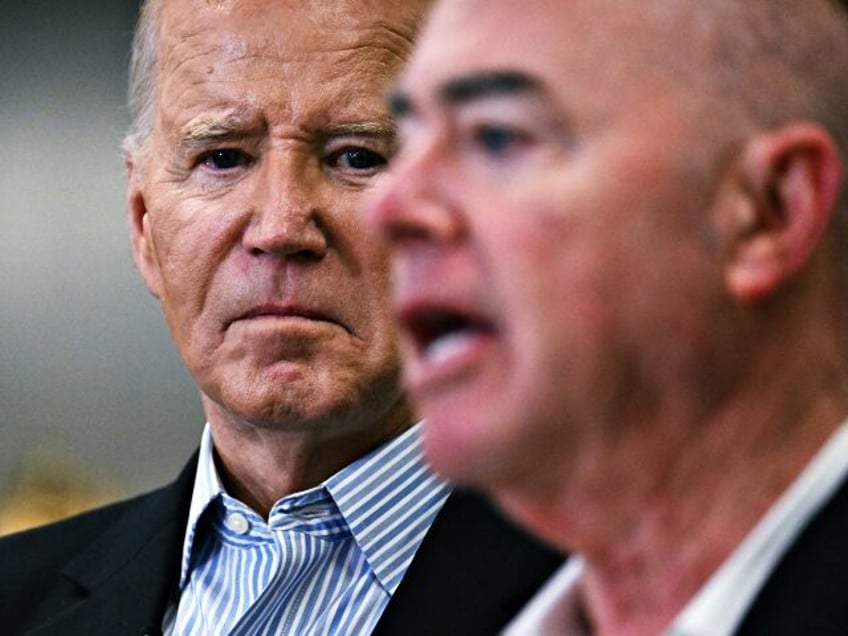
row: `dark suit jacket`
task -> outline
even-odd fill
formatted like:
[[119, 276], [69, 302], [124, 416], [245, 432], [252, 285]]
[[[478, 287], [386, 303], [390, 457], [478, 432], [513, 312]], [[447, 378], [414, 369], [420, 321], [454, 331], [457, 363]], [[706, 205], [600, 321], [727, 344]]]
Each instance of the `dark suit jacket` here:
[[[158, 634], [163, 614], [178, 582], [182, 545], [196, 466], [196, 458], [189, 463], [175, 482], [162, 489], [54, 524], [0, 539], [0, 635], [21, 634], [75, 636]], [[534, 541], [500, 518], [480, 497], [464, 492], [454, 492], [444, 505], [378, 625], [376, 636], [495, 635], [560, 563], [562, 558]]]
[[799, 536], [770, 577], [737, 632], [737, 636], [848, 636], [848, 480], [822, 510], [813, 519]]

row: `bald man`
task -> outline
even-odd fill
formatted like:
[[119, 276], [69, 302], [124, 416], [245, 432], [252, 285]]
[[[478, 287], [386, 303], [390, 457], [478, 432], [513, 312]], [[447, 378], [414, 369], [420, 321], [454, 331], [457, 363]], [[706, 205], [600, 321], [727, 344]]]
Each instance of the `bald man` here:
[[848, 21], [844, 2], [783, 0], [597, 0], [506, 2], [446, 0], [438, 4], [390, 101], [398, 120], [401, 149], [366, 216], [393, 248], [395, 301], [405, 340], [406, 380], [425, 417], [426, 452], [444, 476], [488, 491], [512, 516], [540, 536], [577, 555], [511, 628], [510, 635], [721, 636], [730, 634], [843, 636], [848, 633], [848, 425], [848, 204], [843, 173], [848, 147]]

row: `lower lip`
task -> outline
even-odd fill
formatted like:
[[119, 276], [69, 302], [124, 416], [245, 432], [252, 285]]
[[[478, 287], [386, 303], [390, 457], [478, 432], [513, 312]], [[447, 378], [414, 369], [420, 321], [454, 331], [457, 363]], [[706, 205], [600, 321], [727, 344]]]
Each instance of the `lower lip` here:
[[411, 391], [419, 398], [431, 396], [437, 393], [455, 388], [479, 370], [495, 343], [495, 333], [488, 331], [473, 331], [455, 337], [454, 342], [437, 343], [435, 350], [426, 351], [419, 348], [407, 361], [406, 378]]

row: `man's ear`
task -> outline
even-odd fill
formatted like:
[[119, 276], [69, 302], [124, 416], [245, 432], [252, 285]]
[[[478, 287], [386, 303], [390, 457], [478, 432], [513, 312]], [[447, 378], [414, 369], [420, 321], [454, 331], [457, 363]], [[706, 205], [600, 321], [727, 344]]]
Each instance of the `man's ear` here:
[[132, 159], [128, 158], [125, 162], [128, 177], [127, 198], [132, 256], [149, 292], [157, 298], [161, 297], [161, 282], [160, 269], [150, 226], [151, 221], [146, 204], [142, 183], [142, 171]]
[[722, 212], [724, 227], [729, 230], [730, 245], [729, 256], [725, 266], [725, 282], [732, 296], [744, 301], [757, 301], [771, 294], [805, 267], [820, 244], [823, 235], [835, 212], [841, 182], [842, 170], [838, 151], [829, 134], [820, 126], [810, 123], [794, 123], [755, 137], [745, 145], [739, 167], [736, 195], [723, 200], [730, 207]]

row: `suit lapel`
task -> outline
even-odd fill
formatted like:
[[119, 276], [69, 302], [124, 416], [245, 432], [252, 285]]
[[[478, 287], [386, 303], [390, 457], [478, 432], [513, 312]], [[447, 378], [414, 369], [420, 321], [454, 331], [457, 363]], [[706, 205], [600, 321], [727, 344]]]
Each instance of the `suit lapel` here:
[[736, 636], [796, 636], [800, 634], [813, 634], [817, 636], [845, 636], [848, 632], [848, 605], [845, 601], [848, 584], [848, 482], [844, 482], [836, 494], [813, 519], [783, 558], [757, 598]]
[[[563, 558], [525, 535], [503, 519], [481, 497], [463, 492], [454, 492], [446, 501], [374, 632], [375, 636], [433, 636], [455, 634], [487, 636], [497, 632], [560, 564]], [[119, 518], [83, 551], [72, 558], [62, 572], [64, 578], [43, 603], [40, 615], [51, 617], [28, 634], [43, 636], [82, 634], [89, 636], [121, 634], [130, 636], [157, 633], [179, 576], [182, 545], [196, 467], [196, 458], [189, 463], [176, 482], [129, 505]]]
[[513, 616], [562, 562], [562, 556], [544, 547], [507, 522], [479, 496], [457, 490], [448, 499], [433, 524], [374, 632], [374, 636], [432, 636], [460, 634], [466, 636], [495, 634]]
[[64, 579], [44, 602], [42, 614], [51, 619], [30, 633], [42, 636], [50, 634], [84, 634], [91, 635], [156, 633], [178, 580], [183, 538], [196, 467], [195, 457], [189, 463], [176, 481], [167, 487], [143, 497], [130, 507], [100, 537], [94, 537], [88, 548], [74, 557], [62, 571]]

